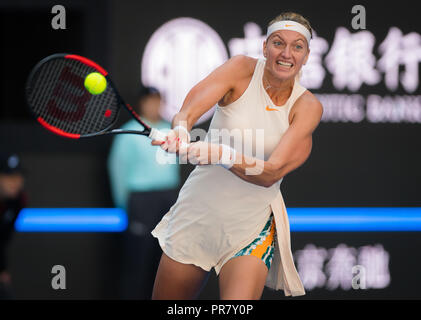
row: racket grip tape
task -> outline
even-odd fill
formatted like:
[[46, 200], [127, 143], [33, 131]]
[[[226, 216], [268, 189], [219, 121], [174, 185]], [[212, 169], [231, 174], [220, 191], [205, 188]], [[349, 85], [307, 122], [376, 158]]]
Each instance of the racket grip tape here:
[[[167, 134], [164, 133], [154, 128], [151, 128], [151, 133], [149, 134], [149, 138], [153, 140], [164, 141], [166, 141]], [[191, 145], [187, 143], [183, 141], [182, 141], [180, 147], [181, 148], [187, 148]]]
[[149, 138], [153, 140], [164, 141], [166, 140], [167, 135], [164, 133], [154, 128], [151, 128], [151, 131], [149, 135]]

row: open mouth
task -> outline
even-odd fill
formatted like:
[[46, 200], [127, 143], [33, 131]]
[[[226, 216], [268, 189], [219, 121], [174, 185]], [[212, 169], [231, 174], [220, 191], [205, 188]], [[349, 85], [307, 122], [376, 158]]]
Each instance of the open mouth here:
[[277, 61], [276, 61], [278, 65], [280, 65], [284, 67], [291, 68], [293, 67], [293, 64], [291, 63], [279, 60]]

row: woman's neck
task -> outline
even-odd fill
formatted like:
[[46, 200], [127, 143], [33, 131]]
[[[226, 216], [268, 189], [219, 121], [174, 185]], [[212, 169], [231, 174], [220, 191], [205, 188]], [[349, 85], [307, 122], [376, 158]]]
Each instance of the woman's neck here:
[[294, 83], [294, 78], [285, 80], [281, 80], [277, 79], [264, 70], [262, 79], [264, 88], [269, 95], [274, 100], [282, 101], [286, 99], [290, 96], [293, 89]]

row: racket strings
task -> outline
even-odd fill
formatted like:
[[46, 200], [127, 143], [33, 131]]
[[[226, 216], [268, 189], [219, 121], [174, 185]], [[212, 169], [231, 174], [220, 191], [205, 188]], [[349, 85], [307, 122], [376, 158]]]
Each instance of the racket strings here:
[[[49, 124], [59, 128], [67, 132], [71, 132], [69, 126], [59, 118], [58, 113], [59, 109], [48, 108], [54, 103], [60, 105], [62, 104], [60, 100], [63, 95], [59, 79], [63, 69], [63, 64], [58, 60], [53, 60], [39, 70], [38, 78], [34, 80], [34, 87], [32, 92], [34, 93], [34, 99], [32, 104], [34, 112]], [[69, 107], [66, 111], [70, 112], [72, 111]], [[64, 108], [62, 108], [63, 112]]]
[[[108, 86], [105, 92], [99, 95], [93, 96], [86, 92], [91, 98], [88, 102], [87, 109], [91, 112], [87, 117], [83, 117], [78, 123], [78, 127], [77, 132], [82, 132], [84, 128], [91, 127], [93, 128], [93, 132], [101, 131], [111, 125], [117, 114], [118, 106], [117, 99], [110, 86]], [[74, 60], [70, 60], [69, 63], [73, 65], [73, 70], [77, 70], [79, 67], [78, 73], [85, 74], [84, 77], [88, 74], [92, 72], [94, 69]], [[110, 109], [114, 117], [108, 117], [108, 118], [104, 116], [108, 106], [110, 106]], [[76, 90], [82, 88], [85, 90], [82, 83], [80, 83]], [[112, 97], [112, 101], [110, 101], [110, 94]]]
[[86, 76], [91, 73], [97, 71], [92, 67], [88, 66], [76, 60], [66, 59], [64, 57], [50, 60], [41, 65], [33, 77], [29, 84], [27, 95], [29, 104], [36, 116], [41, 118], [50, 125], [55, 127], [65, 132], [84, 135], [101, 131], [111, 126], [117, 116], [119, 105], [118, 98], [109, 82], [106, 89], [103, 93], [96, 95], [91, 95], [84, 87], [83, 83]]
[[[56, 65], [51, 65], [51, 68], [45, 68], [40, 70], [39, 76], [39, 80], [34, 83], [35, 87], [33, 89], [32, 94], [29, 98], [29, 100], [33, 99], [33, 103], [31, 104], [34, 108], [33, 111], [44, 119], [47, 118], [45, 112], [41, 107], [44, 99], [50, 99], [51, 95], [49, 94], [50, 88], [54, 86], [55, 83], [57, 83], [59, 74], [59, 70]], [[50, 124], [55, 125], [55, 122]], [[39, 85], [42, 84], [42, 86]]]
[[[60, 128], [64, 131], [73, 133], [73, 131], [77, 133], [82, 132], [82, 129], [86, 124], [81, 113], [78, 109], [77, 105], [72, 104], [72, 97], [79, 97], [81, 105], [86, 100], [82, 98], [84, 93], [80, 87], [80, 83], [75, 78], [67, 69], [66, 67], [60, 69], [60, 75], [52, 93], [53, 97], [48, 100], [46, 111], [50, 117], [54, 119], [53, 125]], [[69, 108], [62, 110], [59, 106], [67, 105], [70, 101]], [[61, 82], [67, 81], [73, 85], [63, 86]], [[59, 122], [67, 117], [63, 112], [68, 112], [67, 121]]]

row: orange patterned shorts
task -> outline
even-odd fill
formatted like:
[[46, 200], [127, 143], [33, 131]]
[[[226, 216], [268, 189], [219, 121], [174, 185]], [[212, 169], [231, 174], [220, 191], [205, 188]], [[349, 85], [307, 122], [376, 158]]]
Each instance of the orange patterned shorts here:
[[276, 232], [274, 217], [272, 213], [262, 231], [257, 238], [253, 240], [250, 244], [245, 247], [237, 252], [232, 258], [240, 256], [251, 255], [255, 256], [263, 260], [263, 261], [269, 270], [272, 262], [274, 250], [275, 238], [275, 230]]

